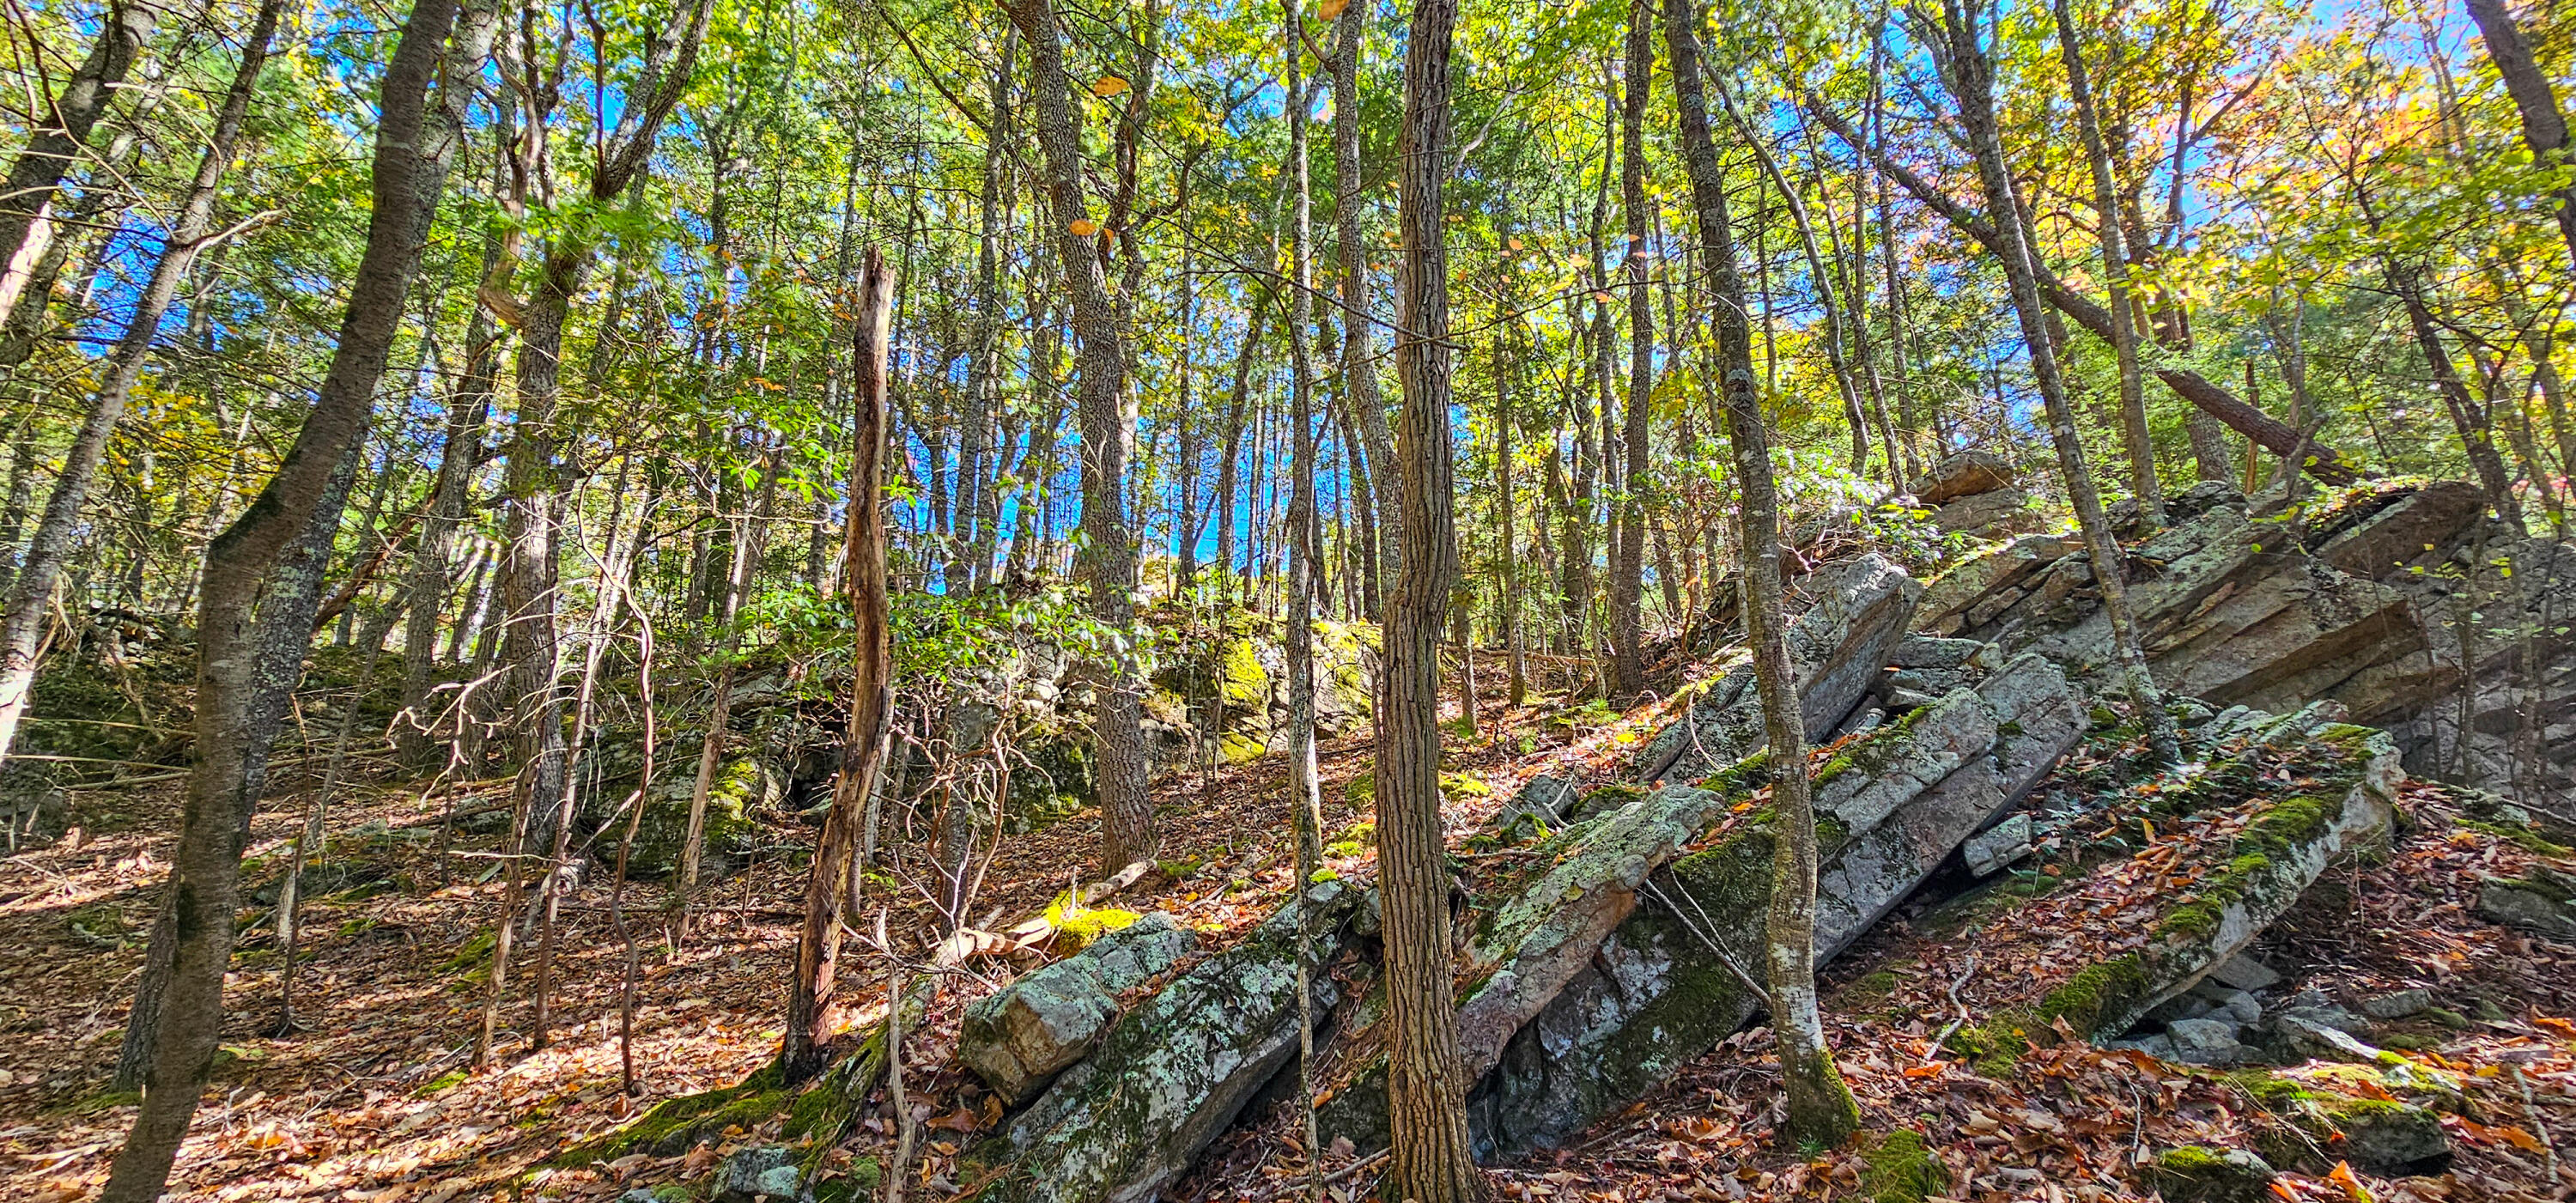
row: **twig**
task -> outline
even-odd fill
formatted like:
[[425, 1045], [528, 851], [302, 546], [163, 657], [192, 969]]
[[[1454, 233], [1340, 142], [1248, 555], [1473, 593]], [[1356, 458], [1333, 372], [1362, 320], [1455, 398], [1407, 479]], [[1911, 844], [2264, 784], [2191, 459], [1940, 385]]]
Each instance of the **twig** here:
[[1948, 987], [1946, 992], [1948, 1000], [1959, 1012], [1958, 1018], [1951, 1020], [1938, 1035], [1926, 1055], [1924, 1064], [1928, 1065], [1936, 1061], [1944, 1044], [1969, 1018], [1969, 1012], [1959, 998], [1959, 992], [1975, 973], [1978, 963], [1978, 951], [1971, 947], [1965, 969]]
[[2545, 1179], [2555, 1186], [2560, 1180], [2560, 1166], [2552, 1135], [2537, 1105], [2533, 1091], [2519, 1064], [2513, 1064], [2508, 1067], [2521, 1093], [2527, 1116], [2533, 1126], [2544, 1155], [2546, 1170]]

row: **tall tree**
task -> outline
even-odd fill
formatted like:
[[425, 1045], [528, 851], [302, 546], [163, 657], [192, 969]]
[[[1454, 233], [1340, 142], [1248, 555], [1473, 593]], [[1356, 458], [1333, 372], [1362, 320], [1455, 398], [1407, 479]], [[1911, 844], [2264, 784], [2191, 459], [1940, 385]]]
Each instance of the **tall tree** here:
[[1334, 115], [1335, 205], [1343, 345], [1340, 360], [1341, 392], [1355, 417], [1374, 494], [1379, 560], [1366, 566], [1366, 593], [1374, 600], [1399, 577], [1404, 540], [1400, 472], [1392, 468], [1396, 455], [1377, 376], [1370, 283], [1362, 225], [1366, 185], [1361, 156], [1361, 101], [1358, 82], [1359, 65], [1374, 4], [1346, 0], [1337, 20], [1339, 28], [1331, 65]]
[[[2565, 168], [2569, 155], [2569, 127], [2553, 86], [2503, 0], [2468, 0], [2467, 6], [2519, 116], [2524, 139], [2541, 166]], [[2572, 262], [2576, 264], [2576, 182], [2559, 188], [2556, 216]]]
[[2129, 697], [2161, 763], [2177, 763], [2181, 755], [2174, 721], [2149, 670], [2127, 596], [2125, 553], [2111, 528], [2078, 431], [2050, 332], [2030, 248], [2030, 231], [2004, 158], [1993, 95], [1994, 63], [1985, 44], [1992, 0], [1942, 0], [1939, 28], [1925, 30], [1944, 81], [1959, 105], [1961, 126], [1999, 232], [1996, 244], [2059, 464], [2100, 591]]
[[2053, 0], [2057, 37], [2091, 179], [2097, 237], [2105, 267], [2107, 306], [2119, 377], [2119, 410], [2132, 490], [2143, 516], [2153, 526], [2163, 525], [2164, 503], [2143, 396], [2142, 381], [2131, 299], [2132, 288], [2119, 213], [2118, 186], [2068, 0]]
[[1466, 1203], [1481, 1192], [1469, 1145], [1451, 971], [1450, 887], [1440, 810], [1439, 643], [1457, 572], [1451, 421], [1452, 386], [1443, 195], [1450, 168], [1451, 64], [1457, 0], [1416, 0], [1408, 32], [1398, 157], [1400, 263], [1395, 351], [1404, 405], [1395, 465], [1401, 476], [1402, 565], [1383, 625], [1384, 681], [1377, 735], [1375, 785], [1389, 1013], [1389, 1113], [1394, 1152], [1384, 1193], [1422, 1203]]
[[461, 15], [455, 0], [418, 0], [406, 21], [380, 86], [368, 232], [329, 369], [284, 461], [248, 508], [209, 545], [201, 589], [195, 743], [169, 885], [174, 938], [140, 1110], [100, 1198], [108, 1203], [145, 1203], [160, 1196], [207, 1079], [222, 1023], [223, 979], [232, 953], [242, 851], [267, 782], [270, 752], [311, 639], [321, 583], [371, 418], [373, 402], [464, 125], [472, 87], [490, 45], [494, 11], [480, 0]]
[[[1081, 433], [1082, 545], [1079, 554], [1095, 620], [1120, 631], [1133, 623], [1136, 556], [1124, 491], [1135, 420], [1125, 401], [1131, 353], [1127, 313], [1109, 289], [1106, 237], [1133, 237], [1130, 229], [1107, 234], [1102, 222], [1090, 215], [1085, 162], [1058, 20], [1052, 0], [1015, 0], [1007, 9], [1030, 50], [1033, 117], [1043, 155], [1041, 185], [1047, 201], [1055, 256], [1070, 298], [1077, 343], [1077, 401]], [[1147, 792], [1140, 681], [1132, 652], [1118, 650], [1099, 665], [1094, 737], [1097, 788], [1103, 819], [1103, 862], [1110, 869], [1150, 857], [1159, 842], [1153, 803]], [[1148, 79], [1125, 81], [1130, 113], [1139, 111]]]
[[1665, 28], [1687, 172], [1700, 229], [1702, 257], [1715, 293], [1721, 391], [1739, 490], [1739, 581], [1746, 634], [1763, 709], [1772, 787], [1775, 851], [1766, 928], [1766, 985], [1774, 1032], [1778, 1037], [1787, 1101], [1783, 1140], [1836, 1146], [1859, 1128], [1858, 1107], [1840, 1078], [1824, 1038], [1815, 985], [1814, 925], [1818, 852], [1798, 690], [1785, 641], [1777, 493], [1753, 364], [1752, 343], [1726, 188], [1704, 96], [1698, 13], [1690, 0], [1665, 0]]
[[[282, 0], [262, 0], [196, 171], [118, 344], [108, 358], [100, 383], [73, 441], [10, 590], [4, 618], [0, 618], [0, 759], [8, 755], [27, 706], [35, 674], [38, 642], [96, 473], [160, 334], [163, 319], [197, 257], [210, 239], [222, 236], [212, 230], [220, 182], [233, 157], [283, 6]], [[5, 234], [10, 202], [0, 202], [0, 236]]]
[[1621, 269], [1625, 277], [1630, 359], [1623, 409], [1625, 466], [1613, 531], [1608, 599], [1611, 654], [1608, 676], [1610, 694], [1620, 698], [1632, 697], [1644, 688], [1642, 653], [1642, 582], [1648, 503], [1653, 479], [1649, 457], [1649, 420], [1653, 387], [1653, 341], [1648, 246], [1649, 218], [1644, 180], [1644, 120], [1653, 81], [1652, 0], [1630, 0], [1625, 42], [1624, 91], [1620, 123], [1621, 193], [1627, 243]]

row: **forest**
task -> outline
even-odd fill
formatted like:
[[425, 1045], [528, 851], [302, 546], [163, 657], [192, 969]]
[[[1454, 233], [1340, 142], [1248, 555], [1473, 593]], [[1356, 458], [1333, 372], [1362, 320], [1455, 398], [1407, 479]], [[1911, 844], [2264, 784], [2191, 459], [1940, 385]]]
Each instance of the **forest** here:
[[33, 0], [7, 7], [0, 202], [0, 1196], [8, 1199], [1011, 1203], [1827, 1200], [2235, 1203], [2576, 1198], [2576, 146], [2576, 11], [2550, 0], [1276, 0], [1003, 0], [990, 10], [902, 0]]

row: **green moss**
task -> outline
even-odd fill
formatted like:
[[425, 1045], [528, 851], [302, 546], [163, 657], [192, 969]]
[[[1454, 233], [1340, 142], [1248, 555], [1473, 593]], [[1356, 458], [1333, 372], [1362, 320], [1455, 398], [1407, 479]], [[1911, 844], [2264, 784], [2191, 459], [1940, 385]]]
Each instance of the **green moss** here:
[[468, 1072], [460, 1068], [441, 1075], [422, 1085], [415, 1093], [422, 1098], [432, 1097], [467, 1080]]
[[2265, 1109], [2274, 1110], [2293, 1106], [2311, 1097], [2309, 1092], [2298, 1082], [2276, 1076], [2265, 1070], [2254, 1068], [2233, 1070], [2221, 1076], [2224, 1080], [2240, 1089]]
[[1899, 1129], [1874, 1138], [1864, 1152], [1865, 1168], [1861, 1190], [1875, 1203], [1922, 1203], [1928, 1197], [1947, 1188], [1952, 1178], [1947, 1168], [1927, 1146], [1919, 1133], [1909, 1129]]
[[2539, 834], [2527, 828], [2491, 823], [2465, 817], [2456, 820], [2460, 826], [2513, 844], [2537, 855], [2560, 857], [2576, 855], [2576, 850], [2551, 842]]
[[1227, 708], [1242, 711], [1258, 711], [1267, 709], [1269, 696], [1269, 678], [1259, 659], [1257, 648], [1251, 639], [1238, 637], [1229, 641], [1223, 650], [1218, 682], [1223, 703]]
[[1979, 1073], [1991, 1078], [2003, 1078], [2030, 1048], [2029, 1034], [2035, 1024], [2028, 1013], [2016, 1008], [1994, 1014], [1981, 1023], [1963, 1028], [1954, 1034], [1951, 1043]]
[[670, 1099], [656, 1105], [628, 1125], [566, 1150], [539, 1164], [562, 1169], [583, 1166], [640, 1151], [668, 1157], [685, 1151], [689, 1145], [712, 1138], [731, 1127], [752, 1128], [792, 1109], [791, 1093], [781, 1087], [780, 1071], [774, 1062], [732, 1087]]
[[2115, 1018], [2122, 1018], [2148, 984], [2144, 964], [2136, 952], [2115, 959], [2089, 966], [2048, 994], [2040, 1003], [2037, 1016], [2044, 1025], [2062, 1018], [2077, 1032], [2091, 1039], [2107, 1034], [2100, 1030]]
[[2225, 1151], [2204, 1146], [2185, 1146], [2166, 1151], [2142, 1169], [2141, 1178], [2171, 1203], [2256, 1203], [2269, 1197], [2274, 1174], [2268, 1164], [2239, 1153], [2232, 1157]]

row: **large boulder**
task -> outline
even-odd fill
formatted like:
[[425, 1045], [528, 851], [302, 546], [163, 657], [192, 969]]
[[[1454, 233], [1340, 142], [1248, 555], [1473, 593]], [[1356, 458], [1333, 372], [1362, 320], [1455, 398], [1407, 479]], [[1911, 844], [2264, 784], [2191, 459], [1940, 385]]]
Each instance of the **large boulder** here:
[[2016, 474], [2010, 462], [2000, 455], [1980, 449], [1967, 449], [1944, 457], [1913, 483], [1910, 490], [1922, 504], [1937, 506], [1962, 498], [2009, 489], [2015, 482]]
[[958, 1057], [1010, 1104], [1022, 1102], [1060, 1071], [1081, 1059], [1120, 1016], [1119, 995], [1169, 971], [1196, 946], [1196, 936], [1159, 911], [1100, 937], [1077, 954], [1040, 968], [968, 1007], [958, 1043]]
[[[1834, 731], [1875, 682], [1892, 649], [1904, 637], [1923, 587], [1894, 563], [1874, 553], [1822, 569], [1798, 582], [1786, 639], [1798, 685], [1804, 729], [1811, 741]], [[1648, 743], [1640, 758], [1640, 778], [1648, 783], [1698, 779], [1755, 752], [1767, 742], [1759, 697], [1749, 665], [1741, 665], [1716, 680], [1685, 714]]]
[[[973, 1152], [975, 1161], [998, 1171], [976, 1197], [998, 1203], [1137, 1203], [1158, 1196], [1297, 1052], [1297, 908], [1293, 904], [1270, 917], [1243, 943], [1203, 959], [1115, 1022], [1090, 1057], [1067, 1069], [995, 1139]], [[1309, 887], [1304, 915], [1318, 965], [1340, 954], [1366, 901], [1363, 892], [1334, 879]], [[1339, 996], [1328, 974], [1311, 974], [1311, 997], [1316, 1015], [1327, 1014]]]

